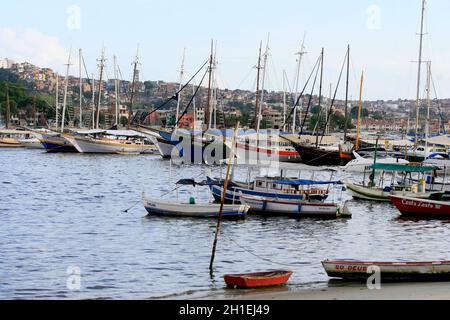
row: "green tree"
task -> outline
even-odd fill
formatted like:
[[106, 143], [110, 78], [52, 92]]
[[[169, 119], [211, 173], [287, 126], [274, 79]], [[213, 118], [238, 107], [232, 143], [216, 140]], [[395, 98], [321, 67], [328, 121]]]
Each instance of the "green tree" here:
[[[359, 107], [353, 107], [351, 110], [350, 114], [352, 119], [357, 119], [358, 117]], [[361, 117], [363, 118], [367, 118], [369, 116], [369, 112], [368, 109], [364, 108], [363, 108], [361, 113]]]
[[129, 121], [127, 117], [123, 116], [120, 118], [120, 123], [122, 127], [123, 125], [123, 127], [128, 125]]

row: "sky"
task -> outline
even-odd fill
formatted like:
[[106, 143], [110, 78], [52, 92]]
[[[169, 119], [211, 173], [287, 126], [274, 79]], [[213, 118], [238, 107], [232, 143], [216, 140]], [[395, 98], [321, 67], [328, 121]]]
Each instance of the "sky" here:
[[[328, 95], [330, 84], [335, 87], [348, 43], [351, 47], [350, 96], [354, 99], [358, 99], [360, 73], [365, 70], [364, 100], [415, 98], [419, 41], [421, 0], [245, 0], [218, 1], [214, 0], [113, 0], [73, 0], [49, 1], [14, 0], [1, 4], [0, 35], [0, 58], [7, 57], [19, 62], [26, 61], [45, 67], [50, 67], [63, 74], [70, 49], [75, 61], [70, 73], [76, 74], [78, 49], [82, 47], [89, 73], [98, 73], [97, 61], [104, 45], [107, 58], [107, 75], [113, 76], [112, 67], [113, 55], [117, 56], [124, 77], [131, 80], [132, 64], [138, 45], [141, 64], [141, 79], [150, 80], [178, 81], [183, 50], [186, 49], [186, 71], [192, 75], [208, 58], [211, 39], [217, 40], [218, 83], [221, 88], [254, 90], [259, 45], [262, 40], [265, 44], [269, 35], [270, 56], [268, 60], [266, 90], [283, 90], [283, 72], [286, 72], [289, 85], [293, 87], [296, 71], [296, 54], [305, 36], [306, 54], [302, 62], [301, 81], [305, 81], [320, 52], [324, 47], [324, 94]], [[450, 41], [448, 41], [450, 0], [427, 0], [426, 34], [424, 38], [424, 60], [431, 60], [438, 98], [450, 98]], [[421, 92], [425, 90], [425, 64], [423, 70]], [[338, 89], [338, 98], [343, 98], [344, 84]]]

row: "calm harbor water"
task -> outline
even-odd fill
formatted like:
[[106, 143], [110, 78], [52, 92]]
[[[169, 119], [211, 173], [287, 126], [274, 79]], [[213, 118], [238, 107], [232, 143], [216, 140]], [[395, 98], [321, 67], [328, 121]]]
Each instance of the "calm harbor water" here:
[[[386, 260], [405, 260], [450, 259], [450, 229], [447, 221], [416, 221], [399, 219], [399, 213], [389, 204], [351, 201], [350, 208], [354, 216], [352, 220], [327, 220], [251, 217], [245, 222], [224, 222], [217, 254], [215, 277], [211, 279], [208, 268], [216, 221], [149, 218], [140, 202], [128, 214], [122, 211], [139, 202], [142, 192], [157, 198], [173, 189], [175, 180], [203, 176], [209, 171], [201, 166], [175, 166], [157, 156], [91, 156], [76, 154], [47, 154], [41, 151], [27, 150], [0, 150], [0, 299], [130, 299], [191, 298], [228, 295], [235, 292], [225, 290], [222, 276], [227, 273], [258, 271], [274, 269], [292, 269], [295, 273], [288, 287], [281, 290], [328, 286], [328, 279], [320, 264], [321, 260], [328, 258], [344, 258]], [[205, 202], [212, 198], [207, 188], [183, 188], [179, 193], [180, 200], [186, 200], [192, 195]], [[81, 290], [69, 290], [67, 284], [69, 277], [68, 269], [81, 271]], [[247, 170], [239, 169], [237, 174], [245, 178]], [[165, 198], [177, 197], [175, 192]], [[343, 199], [351, 199], [344, 192]], [[324, 179], [329, 179], [329, 174], [323, 174]]]

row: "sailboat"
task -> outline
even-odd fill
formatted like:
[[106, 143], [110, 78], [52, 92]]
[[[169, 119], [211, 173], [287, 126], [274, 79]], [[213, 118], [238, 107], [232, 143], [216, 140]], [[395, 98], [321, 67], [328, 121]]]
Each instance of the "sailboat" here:
[[[180, 88], [176, 94], [170, 100], [177, 100], [177, 117], [175, 126], [173, 130], [167, 129], [162, 129], [158, 131], [158, 136], [153, 138], [160, 152], [163, 157], [171, 158], [175, 156], [184, 163], [207, 163], [212, 164], [228, 158], [230, 152], [230, 148], [227, 144], [227, 142], [223, 135], [218, 134], [213, 125], [213, 112], [212, 93], [213, 73], [216, 63], [214, 52], [214, 45], [212, 42], [210, 58], [184, 86], [181, 85], [184, 72], [184, 55], [180, 75]], [[208, 94], [207, 105], [205, 109], [205, 122], [206, 130], [197, 131], [193, 130], [181, 129], [179, 125], [181, 121], [194, 101], [207, 74], [209, 75]], [[186, 87], [191, 83], [204, 67], [208, 62], [209, 65], [202, 79], [183, 112], [180, 112], [181, 94]], [[163, 106], [167, 104], [167, 101]]]
[[63, 108], [62, 112], [61, 127], [58, 133], [59, 102], [59, 76], [57, 76], [56, 97], [56, 131], [48, 133], [43, 133], [41, 137], [38, 138], [48, 153], [54, 153], [67, 152], [71, 153], [77, 151], [73, 144], [67, 140], [64, 136], [65, 118], [67, 103], [68, 86], [69, 78], [69, 72], [71, 64], [71, 54], [70, 52], [66, 68], [64, 95]]
[[[292, 141], [293, 146], [300, 155], [303, 163], [312, 166], [336, 166], [345, 165], [354, 158], [352, 151], [353, 146], [345, 142], [347, 135], [347, 124], [345, 130], [344, 144], [339, 143], [339, 144], [331, 146], [322, 146], [321, 142], [328, 126], [331, 116], [335, 98], [333, 98], [327, 117], [326, 124], [323, 130], [321, 137], [316, 132], [316, 141], [308, 144], [306, 143], [297, 143]], [[324, 50], [322, 49], [320, 60], [320, 78], [319, 101], [319, 110], [321, 110], [322, 96], [323, 66]], [[347, 120], [348, 112], [347, 113], [348, 103], [348, 83], [350, 59], [350, 46], [349, 46], [346, 54], [347, 74], [347, 86], [345, 103], [346, 113], [345, 119]], [[308, 110], [305, 115], [300, 134], [300, 137], [303, 133], [303, 129], [308, 113], [310, 104], [308, 106]], [[318, 124], [320, 121], [320, 115], [319, 113]], [[337, 91], [338, 85], [336, 88], [336, 93]], [[341, 75], [339, 79], [340, 82]]]

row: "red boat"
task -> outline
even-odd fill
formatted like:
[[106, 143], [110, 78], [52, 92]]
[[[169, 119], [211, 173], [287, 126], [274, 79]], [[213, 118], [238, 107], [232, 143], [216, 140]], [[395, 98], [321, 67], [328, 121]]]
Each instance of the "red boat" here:
[[443, 218], [450, 218], [450, 202], [437, 201], [420, 199], [397, 196], [391, 196], [390, 199], [391, 201], [404, 216], [415, 217]]
[[263, 287], [278, 286], [286, 284], [294, 272], [289, 271], [283, 271], [280, 270], [267, 272], [245, 274], [227, 275], [223, 276], [228, 287], [235, 288], [256, 288]]

